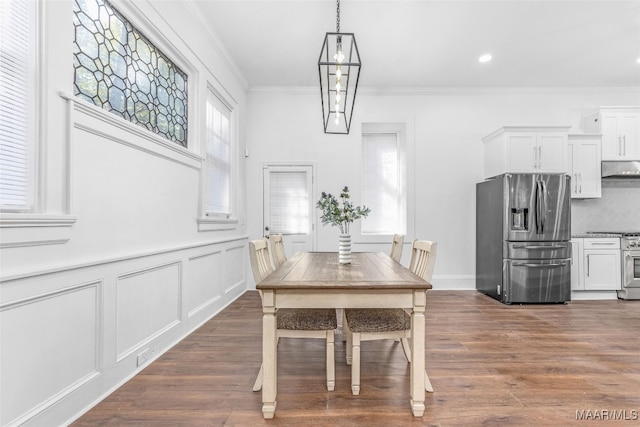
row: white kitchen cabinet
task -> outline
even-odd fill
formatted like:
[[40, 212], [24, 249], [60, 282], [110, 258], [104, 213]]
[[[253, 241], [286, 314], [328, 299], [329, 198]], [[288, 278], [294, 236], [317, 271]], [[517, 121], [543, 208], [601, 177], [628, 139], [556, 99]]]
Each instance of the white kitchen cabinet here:
[[571, 279], [571, 291], [609, 291], [621, 289], [621, 264], [620, 239], [612, 237], [595, 237], [591, 238], [571, 238], [572, 252]]
[[584, 291], [584, 275], [582, 266], [583, 248], [583, 238], [572, 238], [571, 241], [572, 254], [571, 263], [571, 287], [572, 291]]
[[606, 161], [611, 160], [640, 160], [640, 107], [601, 107], [600, 109], [585, 116], [583, 126], [585, 132], [596, 133], [602, 134], [602, 160]]
[[601, 198], [601, 135], [589, 134], [568, 134], [568, 172], [571, 177], [571, 198]]
[[515, 126], [506, 126], [499, 129], [483, 138], [484, 152], [485, 179], [505, 173], [567, 173], [568, 141], [568, 134], [569, 126], [544, 126], [537, 127]]
[[621, 289], [621, 263], [620, 238], [585, 238], [583, 242], [583, 251], [582, 264], [584, 275], [584, 290], [617, 290]]

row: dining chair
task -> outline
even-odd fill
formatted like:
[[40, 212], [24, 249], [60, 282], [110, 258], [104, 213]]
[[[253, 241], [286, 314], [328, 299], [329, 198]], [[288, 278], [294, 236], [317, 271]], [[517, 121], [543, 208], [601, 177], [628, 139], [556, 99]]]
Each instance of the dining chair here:
[[270, 234], [268, 237], [271, 253], [275, 268], [278, 268], [281, 264], [287, 260], [287, 258], [284, 249], [284, 244], [282, 234]]
[[402, 254], [403, 249], [404, 235], [395, 234], [393, 237], [391, 249], [390, 256], [395, 262], [400, 262]]
[[[403, 309], [344, 309], [344, 322], [347, 338], [347, 364], [351, 364], [352, 395], [358, 395], [360, 390], [360, 374], [361, 342], [384, 339], [400, 339], [405, 357], [409, 363], [411, 359], [411, 351], [408, 339], [411, 337], [411, 315]], [[431, 281], [434, 269], [437, 249], [437, 243], [423, 240], [414, 240], [409, 268], [411, 272], [427, 281]], [[425, 390], [429, 392], [434, 391], [425, 370]]]
[[[326, 364], [327, 386], [328, 391], [334, 391], [335, 385], [334, 331], [337, 327], [337, 322], [335, 309], [279, 309], [276, 314], [277, 331], [276, 335], [277, 339], [282, 338], [321, 338], [326, 340]], [[250, 262], [256, 285], [274, 271], [271, 262], [267, 239], [249, 241], [249, 250]], [[262, 364], [253, 387], [253, 391], [261, 391], [263, 380], [263, 367]], [[262, 292], [259, 293], [262, 299]]]

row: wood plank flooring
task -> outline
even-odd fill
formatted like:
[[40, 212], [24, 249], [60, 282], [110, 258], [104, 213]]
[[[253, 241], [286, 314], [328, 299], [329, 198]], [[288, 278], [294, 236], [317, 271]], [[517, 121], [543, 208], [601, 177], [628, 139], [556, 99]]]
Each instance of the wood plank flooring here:
[[363, 342], [361, 391], [359, 396], [350, 395], [350, 369], [345, 363], [345, 344], [336, 340], [336, 391], [326, 392], [323, 341], [311, 339], [282, 339], [279, 347], [278, 405], [274, 420], [263, 420], [261, 410], [261, 393], [250, 391], [261, 363], [261, 307], [258, 292], [249, 291], [75, 422], [73, 427], [94, 426], [399, 426], [415, 425], [432, 426], [640, 426], [640, 301], [574, 301], [564, 305], [505, 305], [474, 291], [433, 291], [427, 297], [426, 365], [435, 393], [427, 393], [425, 417], [413, 418], [409, 405], [409, 369], [398, 341]]

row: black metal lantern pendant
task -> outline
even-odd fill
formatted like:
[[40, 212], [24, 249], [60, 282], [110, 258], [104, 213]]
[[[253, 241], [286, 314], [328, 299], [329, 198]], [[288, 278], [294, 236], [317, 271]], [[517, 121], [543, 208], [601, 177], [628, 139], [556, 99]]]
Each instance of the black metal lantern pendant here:
[[318, 62], [323, 118], [324, 132], [332, 134], [349, 134], [361, 66], [361, 62], [354, 33], [340, 33], [340, 1], [337, 0], [337, 13], [336, 32], [326, 33]]

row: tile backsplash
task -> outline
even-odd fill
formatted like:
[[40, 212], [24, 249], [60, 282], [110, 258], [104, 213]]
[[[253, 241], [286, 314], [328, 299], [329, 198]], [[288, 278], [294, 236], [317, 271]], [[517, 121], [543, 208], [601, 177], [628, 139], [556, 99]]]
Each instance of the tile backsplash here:
[[590, 231], [640, 231], [640, 179], [624, 181], [620, 180], [602, 180], [602, 198], [596, 199], [573, 199], [571, 205], [572, 233], [578, 233]]

